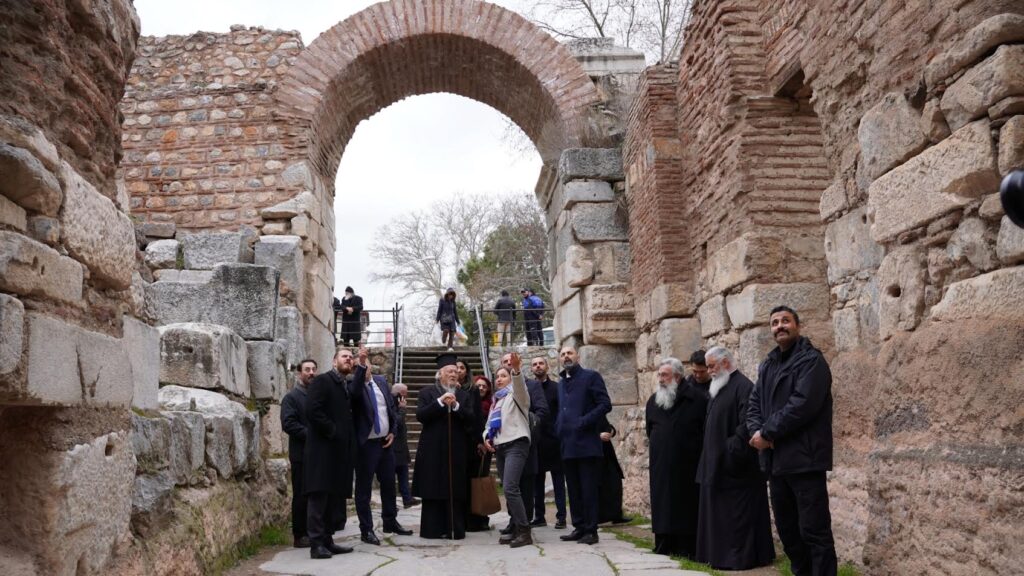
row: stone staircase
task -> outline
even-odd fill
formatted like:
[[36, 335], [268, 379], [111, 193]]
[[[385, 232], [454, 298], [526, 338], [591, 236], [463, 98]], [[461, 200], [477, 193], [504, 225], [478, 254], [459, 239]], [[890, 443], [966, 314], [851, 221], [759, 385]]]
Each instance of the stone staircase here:
[[[448, 349], [441, 347], [425, 347], [423, 348], [407, 348], [404, 352], [403, 383], [408, 386], [408, 406], [406, 414], [406, 420], [408, 431], [408, 441], [411, 459], [415, 461], [419, 438], [422, 426], [416, 419], [416, 408], [420, 391], [426, 387], [434, 385], [436, 370], [435, 357]], [[474, 375], [482, 374], [483, 370], [479, 350], [475, 347], [457, 347], [453, 352], [469, 366]]]

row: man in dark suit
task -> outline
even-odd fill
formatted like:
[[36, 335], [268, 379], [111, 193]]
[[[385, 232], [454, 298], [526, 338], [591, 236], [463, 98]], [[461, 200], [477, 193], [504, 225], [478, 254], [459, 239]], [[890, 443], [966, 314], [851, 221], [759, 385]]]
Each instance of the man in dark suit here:
[[380, 546], [380, 542], [374, 532], [370, 501], [373, 477], [377, 477], [380, 488], [382, 507], [383, 532], [409, 536], [413, 532], [404, 528], [398, 523], [395, 489], [395, 465], [392, 447], [398, 430], [399, 417], [396, 403], [383, 376], [374, 376], [367, 362], [368, 353], [365, 348], [359, 348], [359, 366], [365, 366], [369, 377], [359, 381], [354, 377], [349, 384], [349, 395], [351, 399], [357, 440], [355, 492], [355, 501], [362, 542]]
[[546, 413], [541, 418], [535, 437], [531, 438], [531, 451], [536, 449], [538, 456], [538, 468], [532, 488], [533, 502], [527, 501], [527, 506], [533, 506], [533, 512], [531, 526], [546, 526], [545, 511], [545, 476], [547, 472], [551, 473], [556, 508], [555, 529], [565, 529], [566, 522], [565, 482], [560, 451], [560, 442], [555, 431], [555, 421], [558, 414], [558, 382], [550, 378], [547, 357], [537, 356], [531, 360], [531, 371], [535, 379], [527, 381], [527, 385], [539, 389], [547, 405]]
[[307, 414], [307, 387], [316, 375], [317, 363], [311, 359], [305, 359], [298, 365], [298, 378], [293, 389], [286, 394], [281, 402], [281, 420], [282, 428], [289, 438], [289, 446], [288, 451], [292, 484], [292, 529], [295, 548], [311, 547], [307, 532], [307, 499], [304, 487], [304, 470], [303, 461], [308, 425]]
[[355, 294], [352, 287], [346, 287], [344, 296], [341, 301], [341, 335], [340, 344], [359, 346], [362, 335], [361, 317], [363, 309], [363, 299], [359, 296]]
[[597, 530], [599, 509], [599, 496], [598, 491], [602, 470], [603, 450], [599, 428], [604, 416], [611, 411], [611, 403], [603, 378], [598, 372], [582, 368], [578, 363], [577, 351], [572, 346], [564, 346], [559, 353], [563, 368], [559, 388], [559, 410], [555, 429], [562, 440], [561, 449], [565, 474], [569, 492], [570, 508], [574, 529], [571, 533], [560, 537], [564, 541], [577, 541], [583, 544], [594, 544], [598, 542]]
[[354, 431], [351, 404], [345, 379], [350, 373], [359, 386], [365, 378], [365, 366], [355, 366], [352, 352], [346, 349], [338, 349], [333, 360], [333, 369], [312, 379], [308, 388], [307, 429], [304, 457], [305, 469], [305, 490], [308, 498], [307, 527], [311, 547], [310, 556], [314, 559], [327, 559], [333, 555], [352, 552], [352, 548], [335, 545], [333, 541], [333, 528], [336, 524], [335, 509], [344, 509], [344, 500], [351, 497], [353, 454], [352, 443]]

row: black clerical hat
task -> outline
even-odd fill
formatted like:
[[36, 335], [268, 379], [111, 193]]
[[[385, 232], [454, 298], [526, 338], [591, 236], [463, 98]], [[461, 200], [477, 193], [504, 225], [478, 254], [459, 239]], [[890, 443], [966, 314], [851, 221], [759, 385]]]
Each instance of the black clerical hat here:
[[435, 360], [437, 365], [437, 368], [440, 369], [446, 366], [453, 365], [457, 364], [458, 360], [457, 355], [450, 353], [443, 353], [438, 355]]

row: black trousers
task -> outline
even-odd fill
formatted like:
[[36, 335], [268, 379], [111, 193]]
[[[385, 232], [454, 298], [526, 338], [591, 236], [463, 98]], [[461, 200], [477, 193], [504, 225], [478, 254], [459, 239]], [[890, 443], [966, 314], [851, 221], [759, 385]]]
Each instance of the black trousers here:
[[550, 470], [539, 473], [535, 476], [534, 487], [534, 508], [533, 519], [544, 519], [545, 515], [545, 476], [547, 472], [550, 472], [552, 478], [556, 511], [556, 521], [564, 521], [566, 517], [565, 484], [565, 477], [562, 470]]
[[598, 488], [600, 483], [602, 466], [602, 457], [582, 458], [565, 460], [563, 464], [569, 495], [570, 512], [574, 529], [584, 533], [597, 533], [599, 504]]
[[357, 456], [355, 486], [355, 503], [361, 533], [373, 532], [373, 521], [370, 503], [374, 475], [376, 476], [380, 487], [382, 506], [382, 518], [385, 526], [395, 523], [397, 516], [397, 509], [395, 489], [395, 466], [392, 448], [383, 448], [383, 439], [370, 439], [359, 447]]
[[543, 345], [543, 333], [540, 318], [536, 319], [526, 319], [525, 324], [526, 337], [528, 345], [534, 345], [538, 346]]
[[834, 576], [837, 572], [837, 558], [833, 538], [825, 471], [769, 477], [772, 506], [777, 529], [785, 551], [791, 562], [792, 571], [795, 576]]
[[304, 470], [302, 461], [290, 461], [291, 475], [292, 497], [291, 505], [292, 529], [293, 537], [296, 539], [307, 536], [307, 498], [304, 492]]
[[345, 510], [344, 498], [335, 493], [323, 492], [312, 492], [307, 495], [307, 528], [310, 541], [313, 546], [318, 544], [325, 545], [333, 542], [333, 534], [337, 525], [337, 509]]

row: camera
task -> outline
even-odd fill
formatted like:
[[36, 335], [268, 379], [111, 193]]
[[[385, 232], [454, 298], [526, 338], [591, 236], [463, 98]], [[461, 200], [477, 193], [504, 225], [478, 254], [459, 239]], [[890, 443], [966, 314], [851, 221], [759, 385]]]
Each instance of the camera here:
[[1000, 189], [1000, 196], [1002, 205], [1005, 213], [1014, 224], [1020, 228], [1024, 229], [1024, 170], [1012, 170], [1003, 180]]

